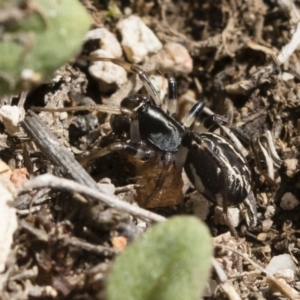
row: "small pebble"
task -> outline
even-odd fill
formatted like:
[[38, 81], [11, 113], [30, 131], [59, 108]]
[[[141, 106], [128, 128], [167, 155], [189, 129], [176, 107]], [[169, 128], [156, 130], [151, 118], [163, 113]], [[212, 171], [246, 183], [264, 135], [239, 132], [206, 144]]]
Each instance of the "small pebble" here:
[[157, 57], [159, 65], [163, 70], [167, 70], [169, 69], [173, 71], [174, 72], [185, 74], [189, 74], [193, 69], [193, 61], [188, 51], [183, 45], [176, 43], [169, 43], [165, 44], [162, 50], [158, 53]]
[[126, 248], [127, 244], [127, 240], [126, 237], [122, 236], [117, 236], [119, 237], [113, 237], [111, 240], [111, 244], [112, 242], [113, 247], [120, 251], [122, 251]]
[[294, 281], [295, 276], [295, 272], [291, 269], [279, 269], [274, 275], [275, 277], [279, 279], [280, 278], [284, 279], [287, 283], [290, 283]]
[[265, 241], [267, 237], [267, 234], [265, 233], [261, 233], [257, 235], [257, 240], [261, 241]]
[[104, 178], [97, 184], [100, 186], [101, 192], [105, 193], [107, 195], [113, 196], [115, 193], [116, 188], [115, 188], [114, 184], [112, 184], [110, 179], [108, 178]]
[[295, 195], [289, 192], [286, 192], [281, 199], [280, 206], [282, 209], [287, 210], [291, 210], [295, 208], [295, 207], [299, 205], [299, 202], [295, 196]]
[[[111, 90], [121, 86], [128, 81], [126, 71], [121, 67], [117, 65], [110, 62], [96, 61], [91, 64], [89, 68], [89, 72], [94, 78], [98, 80], [101, 90], [107, 92]], [[104, 50], [100, 49], [91, 53], [92, 56], [105, 57], [111, 58], [113, 56], [108, 52]]]
[[266, 271], [272, 275], [273, 275], [279, 271], [277, 270], [282, 270], [289, 269], [293, 271], [294, 272], [296, 271], [297, 267], [294, 262], [292, 258], [289, 254], [281, 254], [283, 255], [274, 256], [269, 263], [266, 268]]
[[262, 231], [264, 232], [268, 232], [272, 226], [273, 225], [273, 221], [272, 220], [268, 218], [269, 219], [265, 219], [262, 223]]
[[120, 31], [122, 38], [121, 44], [125, 53], [127, 58], [130, 62], [137, 63], [144, 61], [147, 56], [152, 53], [157, 53], [162, 47], [161, 43], [151, 29], [146, 26], [142, 20], [142, 19], [134, 15], [132, 15], [127, 18], [120, 20], [116, 27]]
[[87, 33], [85, 40], [95, 40], [99, 39], [100, 40], [99, 45], [99, 49], [105, 50], [106, 52], [110, 54], [110, 57], [115, 58], [120, 58], [122, 55], [122, 50], [121, 46], [119, 42], [116, 38], [114, 34], [113, 34], [108, 30], [104, 27], [100, 28], [94, 29]]
[[281, 77], [282, 80], [285, 81], [293, 80], [294, 79], [294, 75], [290, 73], [286, 72], [282, 72]]
[[272, 218], [274, 216], [275, 212], [275, 207], [272, 205], [268, 205], [264, 214], [264, 217], [267, 218]]
[[294, 158], [290, 158], [292, 159], [288, 159], [284, 160], [284, 161], [286, 168], [286, 173], [288, 177], [293, 177], [294, 173], [296, 172], [298, 165], [298, 160]]
[[61, 112], [59, 115], [60, 122], [61, 121], [66, 120], [68, 117], [68, 113], [66, 112]]
[[7, 132], [11, 135], [16, 134], [19, 130], [19, 123], [24, 119], [25, 113], [24, 109], [17, 106], [5, 105], [3, 105], [0, 109], [0, 118], [2, 121], [4, 125]]
[[[237, 227], [241, 221], [242, 219], [242, 217], [238, 208], [234, 207], [229, 207], [228, 210], [227, 215], [229, 220], [233, 227]], [[223, 210], [220, 206], [216, 206], [214, 210], [214, 220], [215, 224], [217, 224], [226, 225], [223, 218]]]
[[190, 200], [193, 204], [193, 211], [194, 215], [201, 219], [203, 221], [205, 221], [206, 220], [209, 213], [209, 208], [211, 205], [209, 201], [202, 195], [199, 193], [197, 192], [192, 195], [191, 194]]
[[[125, 70], [121, 67], [109, 62], [95, 61], [90, 63], [89, 72], [93, 77], [99, 81], [99, 85], [102, 91], [107, 92], [111, 91], [122, 85], [127, 82], [127, 74]], [[100, 57], [115, 58], [121, 58], [122, 54], [122, 50], [121, 46], [119, 42], [116, 38], [110, 31], [105, 28], [98, 28], [88, 32], [86, 36], [86, 40], [95, 40], [99, 39], [99, 48], [91, 53], [92, 56]]]
[[60, 82], [62, 79], [63, 78], [62, 75], [55, 75], [51, 80], [51, 82], [56, 83]]

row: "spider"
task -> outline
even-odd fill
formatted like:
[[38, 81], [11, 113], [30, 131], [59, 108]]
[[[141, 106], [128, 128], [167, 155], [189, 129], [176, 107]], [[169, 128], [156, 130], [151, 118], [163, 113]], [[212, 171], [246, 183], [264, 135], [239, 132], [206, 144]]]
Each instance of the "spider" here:
[[189, 129], [204, 107], [204, 102], [197, 102], [180, 122], [176, 121], [172, 115], [176, 112], [177, 104], [177, 81], [170, 75], [168, 79], [168, 96], [166, 112], [162, 108], [162, 104], [157, 92], [144, 71], [137, 66], [115, 58], [96, 58], [88, 58], [89, 59], [110, 62], [120, 66], [129, 72], [137, 73], [148, 94], [144, 95], [139, 94], [126, 97], [120, 104], [121, 115], [113, 117], [111, 124], [114, 131], [121, 130], [127, 126], [129, 130], [129, 140], [116, 142], [90, 156], [90, 158], [100, 157], [110, 152], [121, 151], [143, 160], [150, 160], [154, 158], [160, 162], [160, 173], [154, 190], [145, 202], [145, 207], [160, 192], [172, 167], [180, 174], [183, 167], [190, 181], [197, 190], [213, 203], [218, 203], [221, 199], [223, 206], [223, 213], [226, 219], [229, 205], [238, 206], [243, 214], [249, 226], [255, 226], [257, 222], [256, 202], [252, 190], [251, 172], [246, 160], [229, 140], [213, 132], [198, 133]]

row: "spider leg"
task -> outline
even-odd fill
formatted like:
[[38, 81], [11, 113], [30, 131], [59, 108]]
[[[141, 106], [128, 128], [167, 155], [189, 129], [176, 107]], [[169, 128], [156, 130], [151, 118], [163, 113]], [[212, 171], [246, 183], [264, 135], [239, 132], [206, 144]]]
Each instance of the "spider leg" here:
[[174, 77], [169, 74], [166, 74], [166, 75], [168, 79], [168, 95], [167, 106], [167, 110], [171, 115], [177, 112], [177, 102], [178, 98], [177, 87], [177, 83]]
[[221, 115], [215, 114], [214, 114], [207, 117], [203, 124], [207, 128], [209, 132], [213, 132], [214, 131], [218, 128], [220, 128], [225, 132], [227, 136], [232, 142], [235, 146], [235, 148], [239, 150], [243, 155], [245, 157], [249, 156], [249, 152], [245, 148], [240, 141], [240, 140], [244, 141], [247, 145], [250, 145], [253, 149], [252, 145], [251, 138], [241, 129], [233, 124], [229, 124], [228, 120], [229, 119]]
[[132, 144], [136, 144], [141, 141], [139, 130], [139, 124], [138, 120], [134, 119], [136, 120], [132, 120], [132, 122], [130, 124], [130, 136], [131, 142]]
[[96, 149], [92, 151], [87, 155], [79, 159], [80, 164], [84, 166], [86, 166], [90, 161], [104, 156], [112, 152], [124, 151], [125, 152], [132, 156], [142, 159], [146, 159], [155, 156], [156, 154], [154, 150], [145, 146], [145, 144], [135, 144], [124, 142], [116, 142], [102, 149]]
[[187, 128], [189, 128], [202, 111], [205, 105], [205, 102], [198, 102], [194, 104], [190, 110], [184, 117], [181, 121], [182, 124]]
[[[196, 102], [192, 107], [189, 112], [185, 115], [181, 121], [182, 124], [187, 128], [188, 128], [192, 125], [195, 120], [201, 113], [205, 105], [205, 102]], [[179, 148], [175, 156], [175, 166], [178, 170], [179, 169], [183, 168], [187, 155], [188, 149], [185, 147], [179, 147]]]
[[223, 129], [224, 125], [231, 130], [232, 130], [233, 133], [237, 135], [237, 137], [247, 144], [250, 145], [251, 141], [251, 139], [242, 129], [238, 127], [234, 124], [230, 124], [228, 118], [218, 114], [215, 114], [208, 116], [203, 123], [206, 128], [208, 128], [208, 130], [212, 132], [213, 131], [218, 127]]
[[149, 79], [148, 75], [140, 68], [132, 64], [119, 59], [112, 58], [92, 57], [81, 56], [80, 58], [81, 58], [94, 61], [104, 61], [113, 63], [123, 68], [127, 71], [130, 72], [137, 74], [142, 82], [148, 93], [150, 95], [157, 106], [161, 106], [161, 101], [157, 92]]
[[246, 220], [246, 223], [253, 227], [256, 226], [257, 222], [257, 217], [256, 200], [254, 195], [252, 191], [250, 193], [244, 201], [239, 204], [239, 207], [242, 214]]
[[209, 131], [213, 131], [220, 126], [225, 125], [230, 127], [228, 118], [224, 116], [217, 114], [213, 114], [209, 116], [204, 120], [203, 124]]

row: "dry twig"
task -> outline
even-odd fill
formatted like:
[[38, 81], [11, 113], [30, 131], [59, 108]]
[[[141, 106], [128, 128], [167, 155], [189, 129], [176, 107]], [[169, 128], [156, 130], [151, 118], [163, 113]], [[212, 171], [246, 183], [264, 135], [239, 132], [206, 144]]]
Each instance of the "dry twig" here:
[[72, 154], [66, 148], [36, 114], [29, 110], [28, 114], [22, 122], [22, 125], [29, 136], [31, 137], [42, 152], [53, 164], [59, 167], [62, 173], [80, 183], [88, 186], [97, 190], [101, 190], [100, 186], [95, 182], [85, 170], [76, 160]]
[[150, 220], [154, 222], [161, 222], [166, 220], [166, 218], [157, 214], [151, 212], [123, 201], [111, 196], [105, 194], [97, 190], [83, 185], [70, 180], [57, 177], [50, 174], [44, 174], [28, 181], [23, 186], [18, 192], [21, 193], [35, 189], [45, 188], [45, 187], [74, 192], [85, 195], [116, 209], [129, 213], [136, 217], [143, 219]]

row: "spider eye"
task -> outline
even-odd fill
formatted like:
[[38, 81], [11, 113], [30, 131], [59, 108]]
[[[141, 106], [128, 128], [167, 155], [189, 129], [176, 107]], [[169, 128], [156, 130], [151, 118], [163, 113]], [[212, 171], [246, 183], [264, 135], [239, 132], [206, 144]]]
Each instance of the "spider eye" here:
[[138, 95], [133, 95], [126, 97], [122, 100], [120, 105], [122, 109], [123, 108], [126, 108], [130, 110], [134, 110], [136, 108], [142, 103], [147, 103], [151, 102], [151, 99], [149, 95], [142, 95], [136, 94]]

